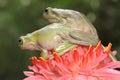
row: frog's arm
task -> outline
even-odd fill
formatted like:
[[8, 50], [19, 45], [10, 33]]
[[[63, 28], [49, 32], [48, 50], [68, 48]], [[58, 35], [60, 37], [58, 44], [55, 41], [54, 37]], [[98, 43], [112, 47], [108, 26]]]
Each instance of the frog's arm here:
[[[62, 43], [59, 43], [56, 47], [55, 45], [54, 51], [55, 49], [55, 53], [56, 51], [59, 56], [63, 55], [63, 54], [71, 49], [75, 48], [77, 45], [75, 45], [67, 41], [66, 41]], [[52, 56], [48, 56], [48, 51], [44, 49], [42, 49], [41, 52], [41, 57], [45, 59], [50, 58], [54, 57]]]
[[71, 49], [75, 48], [77, 45], [73, 44], [68, 41], [65, 41], [65, 42], [58, 44], [54, 49], [58, 54], [59, 56], [64, 54], [66, 52], [70, 50]]
[[46, 59], [47, 57], [48, 51], [44, 49], [42, 49], [41, 52], [41, 54], [40, 54], [42, 58]]

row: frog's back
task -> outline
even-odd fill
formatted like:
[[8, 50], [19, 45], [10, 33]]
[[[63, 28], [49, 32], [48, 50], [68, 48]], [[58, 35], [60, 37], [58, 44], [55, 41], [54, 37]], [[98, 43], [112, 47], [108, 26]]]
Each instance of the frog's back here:
[[71, 30], [70, 28], [65, 26], [64, 24], [58, 23], [55, 23], [48, 25], [32, 33], [32, 35], [37, 36], [35, 37], [43, 40], [48, 39], [54, 39], [54, 37], [58, 36], [56, 37], [60, 36], [58, 34], [60, 33], [64, 33], [68, 34]]
[[40, 31], [47, 31], [50, 32], [48, 31], [57, 32], [70, 32], [71, 30], [71, 28], [70, 28], [65, 25], [61, 23], [55, 23], [51, 24], [39, 30]]
[[66, 33], [70, 31], [70, 28], [66, 27], [63, 25], [59, 23], [54, 23], [52, 24], [51, 24], [36, 31], [35, 31], [33, 35], [36, 36], [37, 41], [43, 48], [47, 49], [51, 49], [52, 48], [57, 44], [62, 41], [62, 38], [57, 34], [65, 32]]

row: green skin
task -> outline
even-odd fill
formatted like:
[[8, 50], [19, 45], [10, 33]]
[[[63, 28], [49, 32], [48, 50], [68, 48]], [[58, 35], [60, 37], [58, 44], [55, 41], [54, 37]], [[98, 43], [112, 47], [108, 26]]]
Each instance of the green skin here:
[[61, 37], [63, 37], [63, 38], [68, 40], [73, 43], [78, 44], [83, 44], [87, 45], [86, 43], [90, 43], [88, 45], [90, 44], [94, 45], [98, 45], [97, 44], [99, 40], [98, 35], [95, 28], [87, 18], [83, 14], [73, 10], [64, 9], [60, 9], [48, 7], [44, 12], [43, 15], [49, 22], [54, 23], [61, 23], [70, 28], [74, 30], [74, 32], [73, 30], [70, 34], [69, 32], [69, 35], [75, 38], [74, 40], [69, 38], [69, 36], [65, 37], [63, 36], [61, 34]]
[[[43, 28], [28, 34], [24, 36], [21, 36], [19, 40], [19, 46], [23, 49], [32, 50], [36, 50], [41, 51], [41, 57], [45, 58], [43, 59], [51, 58], [54, 56], [52, 55], [48, 55], [48, 50], [54, 49], [58, 54], [59, 56], [64, 54], [66, 52], [70, 50], [71, 49], [75, 48], [77, 45], [70, 42], [66, 39], [64, 39], [58, 34], [62, 34], [63, 33], [64, 36], [67, 36], [65, 35], [64, 34], [70, 35], [68, 34], [74, 30], [60, 23], [54, 23], [52, 24], [51, 24]], [[71, 37], [71, 39], [76, 39], [73, 37]], [[85, 43], [81, 44], [84, 45], [84, 44]], [[85, 44], [88, 45], [88, 44], [89, 43]]]
[[[49, 22], [54, 23], [61, 23], [70, 28], [74, 30], [70, 32], [69, 35], [65, 36], [63, 36], [67, 34], [62, 35], [60, 34], [59, 34], [61, 37], [67, 40], [72, 43], [76, 44], [85, 45], [97, 45], [97, 44], [99, 40], [99, 38], [97, 32], [95, 28], [87, 18], [86, 16], [81, 13], [78, 12], [73, 10], [64, 9], [60, 9], [48, 7], [49, 8], [46, 8], [43, 14], [43, 15]], [[117, 61], [116, 57], [112, 54], [112, 51], [110, 55], [110, 56], [113, 61]]]
[[77, 45], [74, 44], [69, 42], [68, 40], [64, 40], [59, 34], [64, 34], [62, 33], [69, 34], [72, 30], [73, 32], [73, 30], [60, 23], [55, 23], [51, 24], [47, 26], [46, 26], [43, 28], [28, 34], [24, 36], [21, 36], [19, 40], [19, 45], [22, 49], [35, 50], [41, 51], [41, 56], [46, 59], [49, 58], [51, 58], [52, 55], [48, 55], [48, 50], [54, 49], [58, 54], [59, 55], [61, 55], [67, 51], [71, 49], [76, 47]]
[[[52, 55], [48, 55], [48, 50], [54, 49], [58, 54], [58, 55], [62, 55], [63, 54], [69, 50], [76, 47], [78, 44], [83, 45], [87, 45], [85, 46], [92, 45], [96, 45], [98, 42], [99, 41], [96, 30], [95, 29], [90, 23], [85, 16], [81, 15], [80, 21], [79, 22], [79, 18], [76, 20], [78, 16], [75, 19], [73, 15], [72, 17], [72, 12], [74, 13], [76, 13], [72, 10], [69, 10], [66, 12], [71, 11], [71, 16], [70, 14], [68, 15], [65, 11], [61, 9], [62, 13], [63, 13], [67, 14], [68, 18], [64, 18], [66, 17], [63, 15], [64, 17], [58, 16], [59, 14], [52, 16], [48, 15], [49, 10], [47, 10], [44, 14], [44, 16], [47, 16], [48, 20], [52, 22], [53, 24], [47, 26], [43, 28], [28, 34], [24, 36], [21, 36], [19, 42], [20, 43], [19, 45], [22, 49], [35, 50], [41, 51], [41, 56], [46, 59], [47, 58], [51, 58]], [[80, 15], [79, 14], [77, 11], [76, 14]], [[113, 57], [112, 55], [112, 59], [116, 59]], [[52, 10], [51, 8], [47, 8], [47, 9], [51, 9]], [[72, 18], [73, 20], [73, 21], [71, 20]], [[57, 10], [56, 7], [55, 9]], [[54, 13], [56, 14], [55, 11]], [[80, 25], [82, 26], [77, 26]], [[47, 15], [46, 13], [47, 11]], [[81, 24], [80, 22], [81, 20]], [[58, 11], [59, 13], [59, 10]], [[56, 22], [58, 23], [55, 23]], [[83, 26], [85, 27], [82, 27]]]
[[[63, 54], [69, 50], [75, 48], [77, 45], [69, 41], [73, 41], [71, 40], [75, 41], [75, 40], [79, 42], [82, 45], [86, 45], [86, 46], [91, 44], [93, 42], [91, 38], [90, 39], [88, 35], [88, 38], [83, 38], [83, 40], [82, 41], [76, 40], [76, 37], [71, 36], [70, 33], [74, 32], [74, 30], [68, 27], [61, 23], [54, 23], [52, 24], [51, 24], [47, 26], [46, 26], [43, 28], [28, 34], [24, 36], [21, 36], [19, 40], [19, 45], [22, 49], [35, 50], [41, 51], [41, 56], [46, 59], [47, 58], [49, 58], [53, 55], [48, 55], [48, 51], [52, 49], [53, 49], [59, 54], [57, 55], [61, 55]], [[69, 37], [69, 40], [67, 39], [62, 38], [65, 37]], [[78, 35], [81, 36], [86, 36], [82, 34], [83, 35]], [[87, 42], [82, 42], [85, 41]]]

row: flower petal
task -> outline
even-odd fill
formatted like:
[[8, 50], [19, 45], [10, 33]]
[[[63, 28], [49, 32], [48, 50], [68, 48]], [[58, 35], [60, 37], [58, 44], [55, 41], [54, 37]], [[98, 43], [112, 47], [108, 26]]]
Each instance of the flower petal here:
[[44, 78], [45, 77], [39, 76], [32, 76], [28, 77], [22, 80], [48, 80]]
[[97, 46], [98, 47], [92, 46], [80, 46], [80, 45], [74, 49], [70, 50], [62, 55], [63, 56], [58, 56], [57, 53], [52, 52], [50, 53], [54, 53], [53, 57], [52, 59], [48, 59], [46, 60], [42, 58], [38, 58], [34, 57], [31, 58], [33, 65], [34, 66], [28, 66], [29, 69], [33, 71], [34, 72], [28, 71], [24, 71], [24, 74], [27, 76], [29, 76], [23, 80], [120, 80], [120, 71], [115, 70], [114, 68], [119, 68], [120, 66], [120, 61], [112, 62], [112, 60], [106, 61], [109, 57], [110, 51], [112, 45], [110, 43], [107, 48], [107, 49], [104, 50], [101, 43], [99, 42]]
[[115, 61], [117, 62], [111, 62], [106, 64], [105, 67], [106, 68], [120, 68], [120, 61]]
[[23, 73], [27, 76], [33, 76], [34, 74], [34, 72], [28, 71], [24, 71]]
[[95, 72], [94, 75], [97, 76], [101, 76], [114, 77], [119, 77], [120, 80], [120, 71], [116, 71], [118, 70], [103, 68], [105, 69], [100, 69]]

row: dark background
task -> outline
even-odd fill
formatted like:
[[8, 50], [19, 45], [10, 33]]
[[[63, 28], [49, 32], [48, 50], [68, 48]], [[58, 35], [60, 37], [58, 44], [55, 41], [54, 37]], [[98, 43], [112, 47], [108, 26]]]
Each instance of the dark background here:
[[18, 37], [34, 31], [48, 24], [47, 20], [44, 19], [42, 15], [43, 10], [48, 7], [53, 7], [67, 9], [71, 9], [79, 11], [83, 13], [92, 21], [96, 28], [98, 32], [100, 38], [103, 44], [106, 45], [110, 42], [113, 44], [113, 51], [115, 48], [118, 52], [118, 56], [117, 54], [118, 59], [120, 59], [120, 0], [0, 0], [0, 80], [21, 80], [25, 77], [23, 73], [24, 70], [28, 70], [27, 67], [27, 66], [31, 64], [29, 59], [30, 57], [35, 55], [39, 55], [40, 52], [24, 50], [21, 50], [18, 46]]

